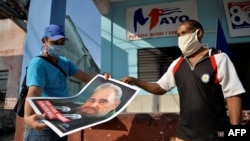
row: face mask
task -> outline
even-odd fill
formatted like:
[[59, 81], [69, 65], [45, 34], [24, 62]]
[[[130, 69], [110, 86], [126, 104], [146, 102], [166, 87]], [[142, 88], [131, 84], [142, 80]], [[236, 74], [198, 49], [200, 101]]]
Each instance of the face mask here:
[[53, 45], [49, 46], [49, 47], [48, 51], [47, 51], [50, 56], [55, 58], [59, 58], [58, 57], [63, 55], [64, 47], [63, 45]]
[[178, 39], [178, 45], [183, 55], [188, 56], [192, 55], [193, 54], [200, 49], [202, 45], [200, 43], [198, 40], [197, 34], [199, 30], [198, 28], [194, 33], [189, 34], [182, 36], [181, 35]]

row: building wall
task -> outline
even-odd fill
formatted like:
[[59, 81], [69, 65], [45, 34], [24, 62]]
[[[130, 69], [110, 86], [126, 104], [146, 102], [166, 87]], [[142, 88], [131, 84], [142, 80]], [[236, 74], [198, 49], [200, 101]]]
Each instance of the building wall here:
[[16, 99], [18, 96], [19, 86], [20, 82], [19, 79], [21, 74], [21, 70], [24, 45], [24, 41], [26, 33], [12, 21], [8, 19], [4, 20], [0, 20], [0, 71], [8, 71], [7, 92], [6, 92], [4, 109], [12, 109], [15, 103], [16, 103]]
[[[8, 72], [7, 81], [7, 87], [6, 94], [1, 93], [0, 110], [0, 131], [12, 131], [15, 127], [15, 114], [12, 110], [16, 102], [18, 96], [19, 88], [21, 71], [23, 52], [23, 46], [26, 33], [12, 21], [8, 19], [4, 20], [0, 20], [0, 71], [6, 71]], [[1, 85], [3, 84], [2, 82]], [[3, 87], [5, 86], [0, 86]]]
[[[132, 76], [137, 77], [137, 49], [142, 48], [152, 47], [153, 48], [160, 47], [177, 46], [177, 40], [176, 36], [172, 37], [150, 38], [139, 40], [130, 41], [126, 39], [126, 9], [132, 7], [156, 4], [174, 2], [178, 2], [171, 0], [144, 0], [142, 1], [121, 1], [111, 3], [110, 8], [110, 13], [102, 16], [101, 23], [102, 48], [102, 52], [101, 67], [102, 71], [111, 72], [115, 79], [119, 79], [125, 76]], [[209, 47], [215, 47], [216, 37], [216, 33], [217, 19], [218, 17], [221, 21], [225, 35], [229, 44], [233, 43], [250, 42], [250, 36], [240, 37], [234, 38], [229, 36], [229, 33], [225, 14], [224, 9], [223, 1], [211, 0], [196, 0], [198, 13], [198, 18], [203, 26], [205, 33], [205, 35], [203, 39], [203, 43], [208, 44]], [[153, 96], [145, 91], [141, 91], [138, 97], [134, 100], [132, 102], [127, 109], [127, 112], [133, 111], [134, 112], [155, 112], [159, 111], [161, 112], [178, 111], [179, 106], [178, 105], [178, 93], [175, 91], [169, 93], [163, 96]]]

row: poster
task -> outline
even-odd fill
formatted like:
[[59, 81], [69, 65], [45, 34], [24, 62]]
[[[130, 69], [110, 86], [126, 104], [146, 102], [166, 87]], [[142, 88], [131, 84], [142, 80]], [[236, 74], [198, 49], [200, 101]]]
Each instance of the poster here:
[[37, 114], [41, 114], [45, 113], [46, 118], [41, 121], [45, 123], [61, 137], [88, 128], [108, 121], [112, 119], [122, 112], [132, 100], [139, 92], [139, 88], [127, 84], [116, 80], [111, 78], [107, 80], [101, 75], [97, 75], [87, 84], [83, 88], [79, 93], [74, 96], [70, 97], [63, 97], [59, 98], [53, 97], [37, 97], [27, 98], [28, 102]]
[[250, 35], [250, 0], [224, 0], [224, 6], [225, 14], [227, 18], [227, 20], [229, 31], [231, 37], [248, 36]]

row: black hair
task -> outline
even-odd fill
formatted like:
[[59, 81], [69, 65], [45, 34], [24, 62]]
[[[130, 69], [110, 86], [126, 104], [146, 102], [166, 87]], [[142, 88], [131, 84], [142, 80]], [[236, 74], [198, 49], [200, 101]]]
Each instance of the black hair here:
[[204, 34], [204, 31], [202, 26], [198, 21], [194, 20], [190, 19], [192, 20], [187, 20], [180, 24], [186, 24], [186, 23], [190, 25], [190, 28], [194, 30], [199, 29], [201, 29]]

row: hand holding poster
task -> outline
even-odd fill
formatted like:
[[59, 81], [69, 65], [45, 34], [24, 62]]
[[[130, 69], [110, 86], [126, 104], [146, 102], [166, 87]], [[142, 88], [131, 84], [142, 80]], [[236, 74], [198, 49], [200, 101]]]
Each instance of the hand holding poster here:
[[29, 103], [37, 114], [41, 114], [45, 113], [46, 117], [43, 121], [46, 124], [53, 130], [61, 137], [82, 130], [108, 121], [112, 119], [122, 112], [137, 94], [140, 90], [138, 88], [110, 78], [111, 79], [106, 80], [102, 75], [98, 75], [89, 82], [82, 90], [74, 96], [70, 97], [37, 97], [27, 98]]

